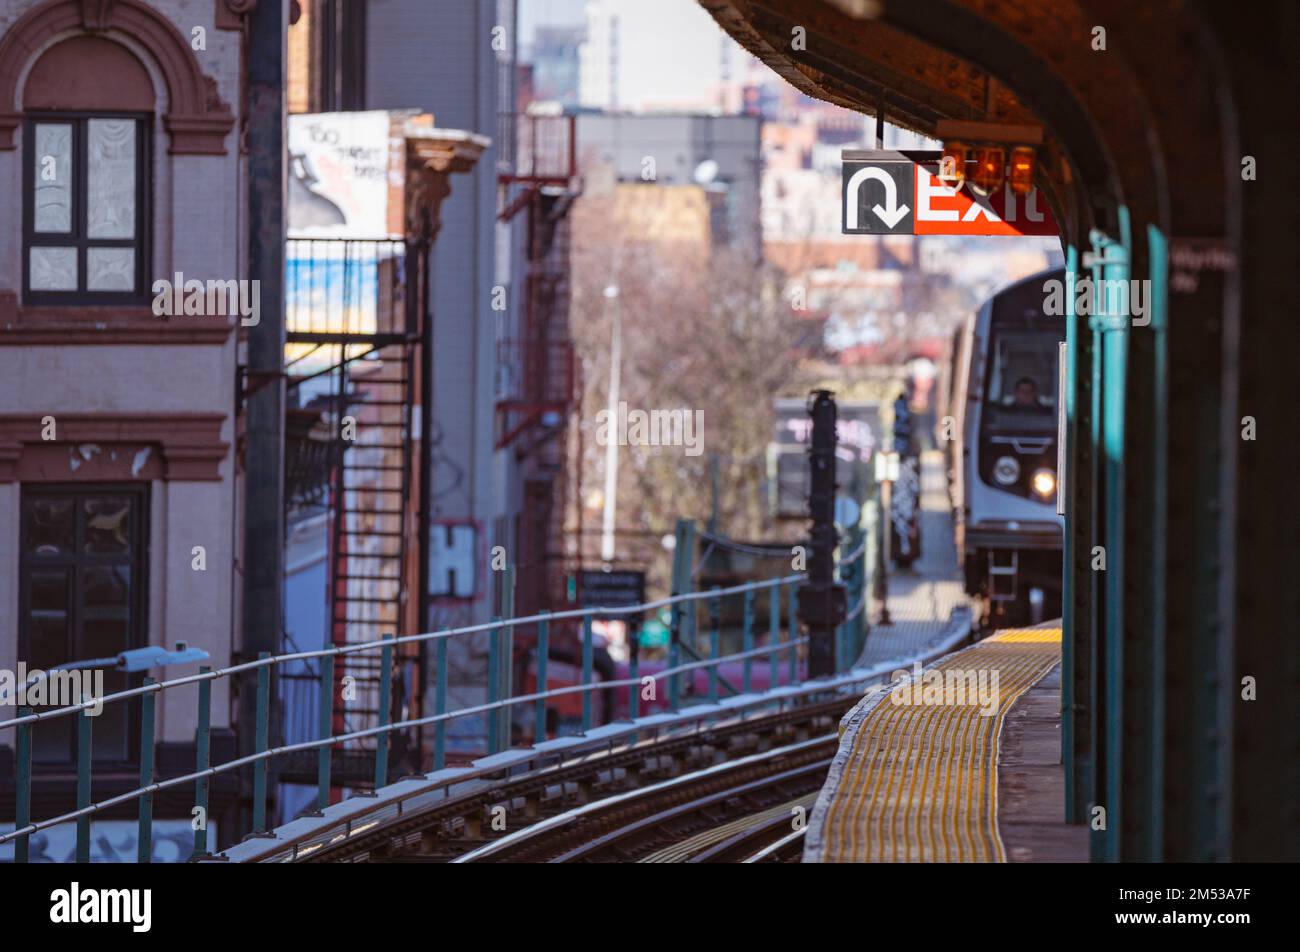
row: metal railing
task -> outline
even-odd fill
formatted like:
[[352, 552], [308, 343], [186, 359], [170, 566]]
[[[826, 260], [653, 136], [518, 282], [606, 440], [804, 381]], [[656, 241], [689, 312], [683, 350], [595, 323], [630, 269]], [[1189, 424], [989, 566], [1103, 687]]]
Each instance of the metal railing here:
[[[797, 649], [809, 640], [798, 636], [792, 615], [788, 638], [779, 641], [779, 612], [773, 612], [772, 643], [754, 647], [753, 611], [747, 612], [744, 650], [722, 656], [715, 636], [709, 658], [681, 663], [674, 651], [666, 668], [643, 676], [634, 657], [628, 677], [610, 681], [593, 679], [593, 616], [634, 616], [671, 606], [679, 613], [683, 605], [744, 593], [751, 607], [757, 592], [769, 588], [777, 606], [783, 589], [788, 589], [792, 605], [796, 584], [805, 577], [801, 574], [699, 592], [687, 592], [632, 606], [575, 609], [531, 615], [353, 645], [275, 655], [264, 653], [256, 660], [162, 681], [147, 678], [142, 686], [55, 709], [36, 711], [22, 706], [17, 717], [0, 721], [0, 731], [15, 730], [17, 755], [15, 829], [0, 836], [0, 844], [15, 842], [15, 862], [27, 862], [30, 835], [66, 822], [76, 822], [76, 860], [89, 862], [92, 815], [138, 800], [138, 862], [151, 861], [153, 796], [164, 790], [193, 782], [196, 807], [207, 813], [209, 783], [213, 777], [248, 766], [253, 767], [253, 826], [258, 833], [266, 828], [270, 760], [292, 752], [318, 751], [317, 808], [328, 806], [331, 787], [331, 749], [343, 743], [426, 725], [434, 726], [434, 770], [445, 767], [446, 724], [453, 720], [533, 703], [536, 707], [534, 743], [545, 740], [547, 699], [576, 694], [583, 695], [582, 731], [592, 728], [592, 691], [629, 688], [629, 713], [634, 721], [639, 715], [640, 690], [647, 680], [668, 682], [669, 710], [680, 710], [680, 676], [699, 669], [710, 670], [710, 696], [716, 700], [720, 664], [743, 661], [747, 693], [754, 660], [767, 655], [774, 671], [783, 652], [787, 655], [793, 673]], [[334, 658], [361, 652], [380, 652], [382, 693], [391, 688], [394, 652], [399, 645], [433, 642], [436, 652], [435, 714], [390, 722], [390, 697], [381, 697], [379, 726], [331, 735], [334, 706]], [[486, 632], [501, 633], [522, 625], [537, 625], [537, 692], [506, 697], [448, 711], [446, 647], [450, 639]], [[92, 801], [90, 752], [94, 717], [89, 711], [137, 699], [142, 703], [139, 787], [97, 802]], [[77, 809], [47, 819], [31, 820], [33, 728], [39, 723], [69, 716], [78, 716]], [[272, 668], [319, 658], [318, 719], [322, 738], [275, 747], [269, 745], [270, 677]], [[215, 765], [210, 764], [211, 687], [214, 682], [248, 672], [256, 673], [255, 753]], [[162, 692], [190, 685], [199, 686], [195, 771], [161, 780], [154, 779], [153, 753], [157, 698]], [[566, 619], [582, 620], [582, 684], [547, 690], [548, 626]], [[376, 749], [374, 787], [388, 784], [387, 743], [379, 742]], [[208, 854], [207, 826], [195, 831], [194, 855]]]

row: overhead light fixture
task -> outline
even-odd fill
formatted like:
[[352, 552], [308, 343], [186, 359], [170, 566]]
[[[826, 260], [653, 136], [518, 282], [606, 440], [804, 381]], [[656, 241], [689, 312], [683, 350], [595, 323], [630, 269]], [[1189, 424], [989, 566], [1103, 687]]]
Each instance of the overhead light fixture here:
[[975, 150], [976, 169], [971, 178], [972, 184], [987, 192], [1001, 186], [1004, 180], [1006, 165], [1006, 152], [1002, 147], [981, 146]]
[[938, 179], [950, 187], [959, 188], [966, 178], [966, 167], [969, 151], [968, 147], [962, 142], [954, 141], [945, 143], [940, 161]]
[[1027, 195], [1033, 188], [1036, 153], [1032, 147], [1026, 146], [1015, 146], [1011, 152], [1010, 169], [1008, 179], [1012, 191], [1018, 195]]

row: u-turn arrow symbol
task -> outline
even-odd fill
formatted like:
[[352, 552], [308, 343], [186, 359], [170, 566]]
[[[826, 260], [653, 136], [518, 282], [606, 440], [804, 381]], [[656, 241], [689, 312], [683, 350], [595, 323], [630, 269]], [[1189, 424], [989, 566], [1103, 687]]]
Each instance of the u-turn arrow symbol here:
[[871, 211], [889, 228], [894, 228], [910, 211], [909, 205], [897, 205], [897, 189], [893, 178], [881, 168], [876, 166], [867, 166], [857, 171], [850, 177], [846, 190], [846, 228], [855, 229], [859, 227], [859, 210], [858, 194], [865, 181], [873, 179], [880, 182], [885, 190], [886, 205], [875, 204]]

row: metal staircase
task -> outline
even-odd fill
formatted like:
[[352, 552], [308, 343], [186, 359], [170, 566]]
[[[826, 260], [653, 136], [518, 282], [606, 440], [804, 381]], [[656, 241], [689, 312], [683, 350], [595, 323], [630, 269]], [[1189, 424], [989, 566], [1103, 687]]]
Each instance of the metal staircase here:
[[[329, 514], [327, 643], [340, 646], [374, 642], [392, 634], [405, 634], [415, 621], [407, 600], [418, 552], [414, 505], [417, 461], [413, 446], [423, 287], [427, 266], [427, 243], [392, 240], [303, 239], [289, 242], [286, 367], [292, 412], [317, 411], [331, 436], [327, 458], [315, 467], [320, 485], [303, 490]], [[377, 651], [340, 656], [334, 666], [334, 734], [378, 726], [381, 668]], [[343, 779], [366, 776], [365, 755], [375, 744], [366, 740], [344, 748], [339, 759]]]

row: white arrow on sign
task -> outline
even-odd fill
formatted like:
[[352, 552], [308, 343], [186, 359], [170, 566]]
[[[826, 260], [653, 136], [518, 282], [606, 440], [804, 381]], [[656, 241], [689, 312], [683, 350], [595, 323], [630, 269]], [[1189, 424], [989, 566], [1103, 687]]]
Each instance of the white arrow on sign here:
[[858, 192], [865, 181], [873, 179], [880, 182], [885, 187], [886, 207], [876, 203], [871, 211], [889, 228], [893, 228], [911, 209], [906, 205], [897, 205], [897, 192], [895, 182], [883, 169], [873, 166], [867, 166], [854, 173], [849, 179], [846, 198], [847, 206], [847, 228], [854, 229], [858, 227]]

